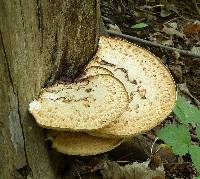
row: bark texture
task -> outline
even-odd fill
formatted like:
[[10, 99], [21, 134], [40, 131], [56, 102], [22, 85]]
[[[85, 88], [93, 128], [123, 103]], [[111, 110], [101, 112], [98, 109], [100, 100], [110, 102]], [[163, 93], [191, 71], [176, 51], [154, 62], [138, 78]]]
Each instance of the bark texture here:
[[37, 126], [33, 118], [28, 112], [27, 108], [30, 101], [37, 96], [42, 86], [57, 79], [63, 75], [70, 77], [76, 76], [78, 72], [88, 61], [95, 53], [99, 30], [99, 23], [98, 19], [99, 3], [94, 0], [0, 0], [0, 178], [4, 179], [21, 178], [47, 179], [58, 178], [54, 168], [54, 164], [50, 158], [51, 158], [45, 143], [43, 129]]

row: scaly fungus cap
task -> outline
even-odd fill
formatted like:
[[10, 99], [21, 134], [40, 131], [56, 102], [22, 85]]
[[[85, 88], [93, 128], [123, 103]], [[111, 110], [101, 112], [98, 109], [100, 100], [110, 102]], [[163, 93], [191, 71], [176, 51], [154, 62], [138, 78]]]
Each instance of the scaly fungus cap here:
[[104, 74], [105, 75], [99, 75], [91, 76], [80, 81], [76, 83], [70, 84], [58, 84], [44, 89], [38, 99], [31, 102], [29, 106], [29, 110], [36, 120], [39, 125], [45, 128], [55, 129], [60, 130], [69, 130], [84, 131], [102, 128], [110, 124], [113, 120], [117, 118], [124, 112], [127, 107], [128, 103], [128, 95], [123, 84], [117, 79], [112, 76]]
[[109, 126], [91, 133], [93, 135], [109, 137], [125, 137], [133, 135], [147, 131], [159, 124], [168, 116], [175, 104], [176, 98], [176, 90], [174, 81], [168, 69], [164, 65], [159, 58], [155, 56], [148, 51], [136, 45], [120, 39], [101, 36], [99, 43], [98, 50], [94, 58], [87, 67], [95, 66], [102, 67], [108, 70], [113, 74], [115, 78], [119, 79], [124, 85], [128, 93], [129, 99], [129, 105], [125, 112], [114, 122], [109, 125]]

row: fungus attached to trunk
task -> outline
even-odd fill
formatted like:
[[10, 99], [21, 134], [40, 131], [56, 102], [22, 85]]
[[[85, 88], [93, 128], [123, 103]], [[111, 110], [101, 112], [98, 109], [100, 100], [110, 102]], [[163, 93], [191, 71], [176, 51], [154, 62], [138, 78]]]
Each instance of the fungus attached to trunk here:
[[[129, 137], [147, 131], [151, 129], [163, 121], [172, 110], [176, 100], [176, 88], [172, 77], [168, 69], [162, 64], [161, 60], [146, 50], [128, 42], [120, 39], [101, 36], [99, 42], [98, 51], [86, 68], [83, 74], [71, 84], [59, 84], [43, 89], [38, 99], [30, 103], [29, 110], [35, 118], [37, 123], [44, 128], [57, 129], [50, 132], [52, 139], [53, 145], [58, 151], [72, 155], [92, 155], [108, 151], [119, 145], [123, 141], [119, 138]], [[69, 131], [65, 132], [59, 130]], [[83, 131], [88, 133], [87, 135]]]

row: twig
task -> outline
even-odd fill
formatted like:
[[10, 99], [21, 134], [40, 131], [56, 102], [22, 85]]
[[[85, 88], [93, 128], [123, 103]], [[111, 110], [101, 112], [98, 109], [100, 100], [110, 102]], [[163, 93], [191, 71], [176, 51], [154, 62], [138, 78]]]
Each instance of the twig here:
[[104, 16], [101, 16], [102, 18], [105, 22], [113, 24], [113, 21], [110, 19]]
[[115, 32], [107, 30], [106, 31], [109, 35], [116, 36], [127, 39], [127, 40], [131, 40], [145, 44], [150, 45], [155, 47], [159, 47], [165, 49], [169, 51], [172, 51], [177, 52], [181, 54], [190, 56], [198, 58], [200, 58], [200, 55], [190, 52], [192, 51], [187, 50], [183, 50], [167, 46], [156, 43], [146, 40], [136, 37], [124, 34], [122, 34]]

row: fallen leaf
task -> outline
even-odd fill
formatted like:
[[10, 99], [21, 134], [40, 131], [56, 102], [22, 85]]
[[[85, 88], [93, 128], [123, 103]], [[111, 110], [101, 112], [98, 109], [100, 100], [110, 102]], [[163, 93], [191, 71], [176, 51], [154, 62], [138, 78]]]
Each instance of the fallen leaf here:
[[143, 179], [163, 179], [165, 178], [165, 174], [164, 169], [163, 167], [156, 168], [155, 170], [151, 170], [148, 166], [149, 164], [148, 160], [147, 162], [140, 163], [136, 162], [124, 166], [120, 166], [118, 163], [114, 162], [109, 162], [105, 163], [104, 169], [101, 170], [101, 173], [103, 177], [103, 179]]
[[167, 23], [171, 28], [176, 29], [177, 29], [178, 26], [176, 22], [170, 22], [168, 23]]
[[169, 10], [165, 8], [161, 8], [160, 16], [164, 18], [170, 16], [172, 12]]
[[121, 34], [122, 33], [119, 27], [115, 24], [114, 25], [112, 24], [108, 24], [108, 27], [110, 31], [116, 32]]
[[200, 47], [192, 47], [191, 52], [195, 54], [200, 56]]
[[160, 16], [164, 18], [169, 16], [173, 13], [176, 12], [174, 13], [178, 13], [178, 11], [174, 4], [170, 4], [169, 2], [163, 6], [161, 6], [161, 9]]
[[183, 39], [186, 37], [185, 34], [184, 34], [173, 28], [170, 28], [164, 25], [163, 32], [164, 32], [169, 35], [173, 35], [171, 36], [175, 35]]
[[190, 35], [198, 33], [200, 33], [200, 22], [199, 21], [195, 21], [197, 22], [187, 24], [185, 25], [183, 30], [186, 35]]
[[170, 46], [174, 46], [173, 40], [169, 39], [170, 40], [165, 40], [160, 43], [163, 45]]

